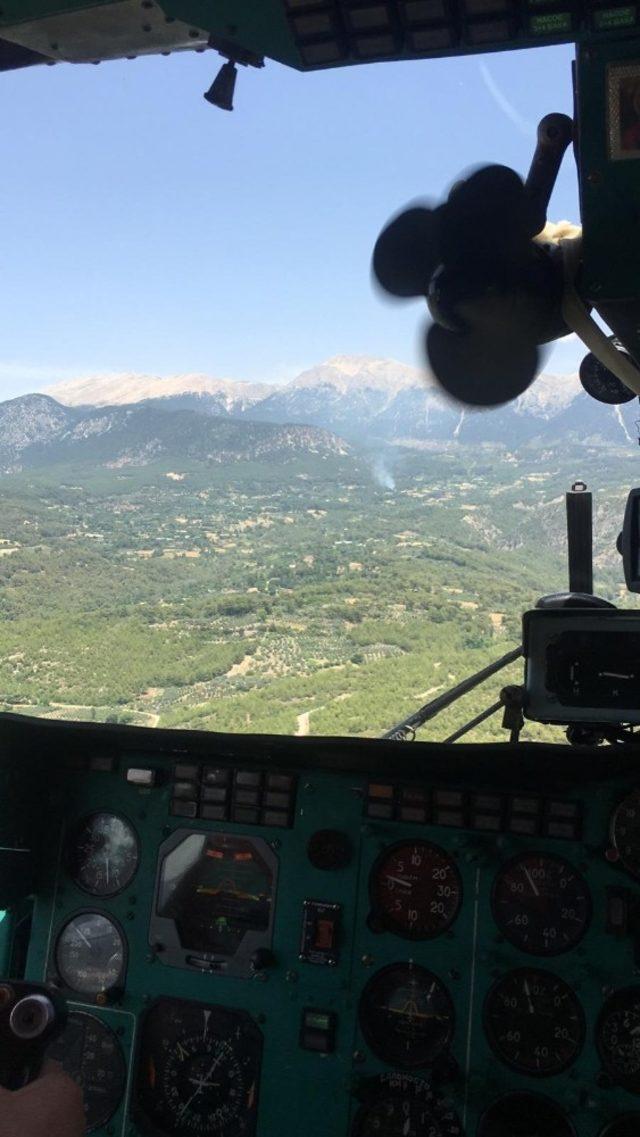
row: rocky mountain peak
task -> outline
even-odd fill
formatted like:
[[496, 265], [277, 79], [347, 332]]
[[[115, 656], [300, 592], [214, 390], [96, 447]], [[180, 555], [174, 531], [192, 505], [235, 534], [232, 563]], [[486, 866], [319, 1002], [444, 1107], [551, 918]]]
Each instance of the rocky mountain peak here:
[[336, 355], [318, 365], [304, 371], [289, 384], [290, 389], [295, 390], [328, 385], [343, 394], [356, 389], [380, 390], [392, 394], [406, 388], [425, 387], [425, 377], [423, 371], [392, 359], [380, 359], [364, 355]]

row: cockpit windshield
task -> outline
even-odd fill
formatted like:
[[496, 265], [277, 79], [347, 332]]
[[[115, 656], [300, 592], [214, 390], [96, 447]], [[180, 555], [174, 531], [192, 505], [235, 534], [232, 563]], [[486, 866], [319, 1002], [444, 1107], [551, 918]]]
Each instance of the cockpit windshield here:
[[[423, 299], [394, 304], [372, 282], [371, 256], [378, 233], [406, 202], [440, 203], [461, 174], [491, 162], [528, 173], [542, 116], [573, 111], [570, 45], [540, 50], [374, 65], [304, 75], [274, 63], [239, 74], [233, 115], [214, 109], [196, 95], [210, 83], [210, 55], [111, 63], [99, 68], [37, 68], [5, 74], [3, 122], [3, 336], [0, 381], [0, 709], [47, 717], [199, 729], [296, 734], [379, 735], [420, 705], [521, 643], [521, 613], [543, 595], [567, 588], [564, 493], [580, 477], [596, 488], [596, 592], [617, 604], [626, 604], [615, 541], [638, 447], [637, 402], [608, 407], [587, 398], [577, 374], [586, 350], [574, 334], [555, 342], [536, 381], [514, 402], [475, 412], [444, 396], [425, 364], [424, 339], [429, 317]], [[580, 222], [575, 162], [567, 153], [549, 209], [550, 238]], [[444, 712], [431, 737], [444, 738], [488, 703], [485, 691]], [[479, 725], [477, 739], [502, 738], [500, 718]], [[515, 662], [503, 681], [518, 682], [521, 665]], [[530, 725], [523, 737], [550, 736]]]

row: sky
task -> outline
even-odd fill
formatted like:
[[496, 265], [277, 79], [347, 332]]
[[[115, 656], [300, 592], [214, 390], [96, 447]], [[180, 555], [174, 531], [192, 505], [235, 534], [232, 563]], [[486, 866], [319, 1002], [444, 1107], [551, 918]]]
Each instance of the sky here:
[[[303, 75], [268, 61], [264, 70], [240, 69], [233, 113], [222, 112], [202, 99], [221, 62], [213, 52], [84, 66], [41, 67], [0, 75], [0, 123], [2, 240], [0, 244], [0, 399], [43, 388], [58, 381], [97, 373], [134, 372], [159, 375], [194, 372], [237, 379], [283, 381], [335, 354], [367, 354], [419, 365], [424, 303], [386, 304], [370, 283], [370, 258], [376, 236], [389, 217], [415, 197], [440, 199], [460, 173], [476, 164], [497, 160], [526, 174], [534, 148], [536, 123], [548, 111], [572, 112], [571, 46], [463, 58], [370, 65]], [[575, 163], [566, 156], [550, 210], [549, 218], [579, 221]], [[574, 371], [583, 353], [573, 338], [554, 351], [546, 370]]]

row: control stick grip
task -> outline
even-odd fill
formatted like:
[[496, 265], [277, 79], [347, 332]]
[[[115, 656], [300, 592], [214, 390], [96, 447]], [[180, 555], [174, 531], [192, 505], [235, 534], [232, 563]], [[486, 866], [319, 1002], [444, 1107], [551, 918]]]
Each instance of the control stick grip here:
[[14, 980], [0, 980], [0, 1086], [10, 1090], [20, 1089], [36, 1077], [40, 1071], [46, 1049], [53, 1039], [63, 1030], [66, 1023], [66, 1005], [58, 993], [43, 985]]
[[532, 162], [525, 184], [528, 197], [534, 209], [536, 224], [536, 233], [541, 231], [546, 224], [548, 207], [563, 157], [573, 138], [573, 121], [569, 116], [559, 113], [552, 113], [545, 116], [538, 125], [537, 143]]

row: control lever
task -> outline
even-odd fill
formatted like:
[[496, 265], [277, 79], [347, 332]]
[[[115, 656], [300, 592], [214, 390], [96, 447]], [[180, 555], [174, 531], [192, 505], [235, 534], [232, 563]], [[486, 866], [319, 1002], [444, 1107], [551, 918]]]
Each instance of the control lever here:
[[66, 1023], [66, 1005], [63, 999], [49, 988], [39, 984], [11, 980], [0, 982], [0, 1086], [10, 1090], [20, 1089], [39, 1075], [45, 1051], [51, 1041], [61, 1033]]
[[573, 120], [567, 115], [560, 113], [552, 113], [545, 116], [538, 125], [536, 150], [526, 179], [525, 186], [529, 199], [535, 210], [536, 234], [546, 226], [548, 205], [564, 155], [573, 138]]

